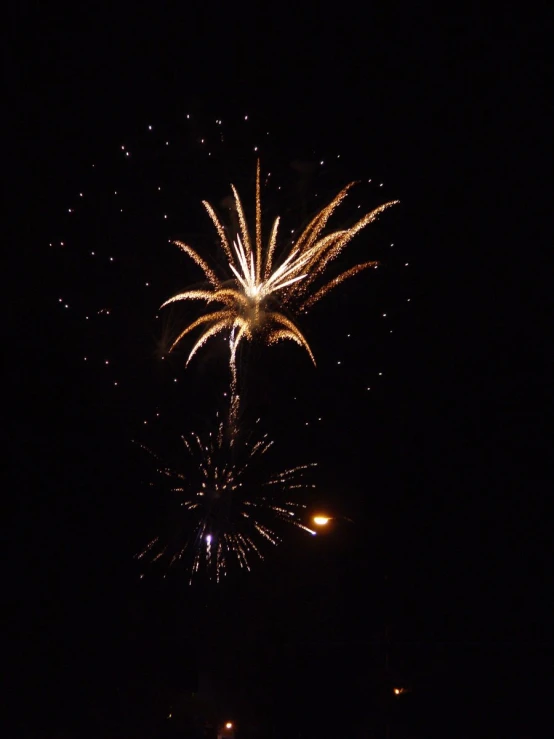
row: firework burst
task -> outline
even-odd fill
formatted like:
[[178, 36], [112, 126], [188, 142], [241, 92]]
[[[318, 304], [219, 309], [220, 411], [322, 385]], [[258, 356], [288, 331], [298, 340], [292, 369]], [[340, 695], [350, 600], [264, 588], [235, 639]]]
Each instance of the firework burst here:
[[238, 232], [232, 243], [225, 228], [210, 203], [202, 201], [216, 229], [221, 247], [229, 267], [229, 273], [221, 279], [194, 248], [180, 241], [173, 242], [201, 268], [210, 287], [199, 290], [190, 290], [176, 294], [164, 303], [162, 307], [178, 301], [201, 300], [217, 308], [199, 317], [182, 330], [172, 344], [171, 350], [189, 333], [201, 327], [202, 332], [189, 353], [187, 364], [197, 351], [213, 336], [228, 331], [230, 336], [231, 366], [234, 372], [236, 350], [243, 339], [251, 340], [256, 336], [261, 336], [269, 346], [283, 340], [291, 340], [305, 349], [315, 365], [314, 355], [305, 337], [290, 316], [296, 316], [308, 310], [331, 290], [349, 278], [368, 268], [377, 266], [377, 261], [368, 261], [356, 265], [330, 280], [321, 280], [329, 265], [361, 230], [374, 221], [385, 210], [399, 201], [392, 201], [382, 204], [365, 215], [351, 227], [323, 235], [329, 219], [345, 198], [354, 183], [347, 185], [310, 221], [296, 241], [292, 244], [288, 255], [276, 265], [279, 223], [279, 216], [273, 223], [265, 247], [263, 240], [260, 176], [260, 164], [258, 160], [256, 176], [255, 219], [255, 234], [252, 240], [240, 198], [236, 188], [231, 184], [234, 206], [238, 219]]
[[190, 579], [203, 572], [218, 582], [225, 576], [232, 561], [250, 572], [253, 559], [264, 559], [263, 549], [266, 542], [276, 546], [281, 540], [280, 530], [292, 526], [314, 535], [315, 531], [302, 523], [306, 505], [297, 499], [300, 492], [316, 487], [303, 479], [315, 463], [296, 466], [266, 477], [260, 463], [273, 444], [266, 434], [244, 438], [237, 425], [238, 397], [234, 396], [226, 421], [219, 421], [216, 431], [203, 436], [194, 432], [182, 438], [183, 450], [187, 463], [181, 470], [167, 466], [152, 450], [140, 444], [142, 448], [156, 460], [158, 474], [167, 482], [174, 509], [170, 517], [170, 530], [168, 534], [154, 537], [135, 558], [163, 563], [171, 567], [182, 564], [191, 569]]

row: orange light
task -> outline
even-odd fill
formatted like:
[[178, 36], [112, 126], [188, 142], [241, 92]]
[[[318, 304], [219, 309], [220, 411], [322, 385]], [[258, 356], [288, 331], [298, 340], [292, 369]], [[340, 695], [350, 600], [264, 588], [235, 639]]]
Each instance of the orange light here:
[[232, 729], [233, 727], [233, 726], [232, 722], [228, 722], [225, 724], [225, 728], [228, 729]]
[[327, 525], [330, 520], [330, 518], [325, 516], [318, 515], [313, 517], [313, 523], [319, 526], [323, 526]]

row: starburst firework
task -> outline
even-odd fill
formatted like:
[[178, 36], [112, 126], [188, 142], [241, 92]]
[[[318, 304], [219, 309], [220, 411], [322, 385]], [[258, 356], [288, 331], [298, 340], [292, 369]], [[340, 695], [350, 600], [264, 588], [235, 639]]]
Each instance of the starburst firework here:
[[230, 331], [231, 365], [234, 374], [236, 350], [243, 339], [251, 340], [258, 334], [270, 345], [283, 340], [292, 340], [305, 349], [315, 365], [314, 355], [306, 339], [291, 317], [307, 311], [333, 288], [367, 268], [377, 266], [377, 261], [368, 261], [356, 265], [318, 287], [318, 282], [331, 262], [337, 257], [356, 234], [372, 222], [385, 210], [399, 201], [392, 201], [382, 204], [365, 215], [351, 227], [322, 235], [330, 217], [346, 197], [354, 182], [346, 186], [309, 222], [284, 259], [276, 267], [275, 258], [278, 240], [279, 216], [274, 221], [265, 248], [262, 236], [260, 165], [258, 160], [256, 176], [255, 219], [255, 235], [253, 243], [237, 188], [231, 185], [240, 230], [231, 244], [226, 230], [211, 205], [202, 201], [218, 233], [220, 244], [231, 272], [221, 279], [196, 250], [181, 241], [173, 242], [201, 268], [209, 284], [206, 289], [190, 290], [176, 294], [160, 307], [183, 300], [204, 300], [208, 304], [219, 304], [218, 309], [200, 316], [181, 331], [171, 346], [171, 351], [187, 334], [202, 326], [202, 332], [190, 352], [187, 363], [208, 339], [224, 331]]
[[196, 433], [181, 437], [188, 462], [183, 471], [167, 466], [152, 450], [140, 444], [157, 462], [157, 472], [168, 482], [174, 508], [169, 521], [171, 531], [168, 536], [155, 536], [135, 558], [164, 562], [170, 567], [180, 564], [191, 566], [191, 578], [202, 572], [219, 582], [233, 560], [242, 568], [250, 570], [253, 558], [263, 559], [263, 543], [280, 544], [281, 538], [278, 532], [285, 526], [293, 526], [313, 535], [317, 533], [302, 522], [306, 505], [298, 500], [298, 493], [316, 486], [304, 481], [304, 476], [315, 464], [303, 464], [264, 478], [261, 460], [274, 443], [265, 435], [244, 439], [236, 423], [238, 400], [235, 396], [226, 422], [220, 421], [216, 430], [203, 437]]

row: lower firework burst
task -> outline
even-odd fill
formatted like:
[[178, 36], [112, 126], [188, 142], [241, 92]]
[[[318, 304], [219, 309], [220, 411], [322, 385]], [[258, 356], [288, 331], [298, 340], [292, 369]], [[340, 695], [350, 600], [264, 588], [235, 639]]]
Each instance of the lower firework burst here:
[[254, 559], [264, 559], [263, 549], [266, 544], [278, 545], [281, 541], [283, 529], [293, 526], [315, 536], [315, 531], [302, 523], [306, 504], [299, 499], [299, 494], [316, 486], [306, 481], [306, 475], [315, 463], [300, 465], [269, 475], [264, 474], [263, 459], [273, 444], [268, 435], [244, 434], [237, 424], [238, 397], [234, 396], [226, 420], [219, 420], [216, 430], [202, 436], [194, 432], [182, 437], [184, 463], [175, 468], [167, 466], [152, 450], [140, 444], [142, 448], [156, 460], [158, 473], [167, 484], [172, 509], [166, 533], [155, 536], [135, 558], [141, 561], [164, 564], [169, 567], [181, 564], [190, 571], [190, 584], [194, 577], [203, 573], [218, 583], [233, 564], [250, 571]]

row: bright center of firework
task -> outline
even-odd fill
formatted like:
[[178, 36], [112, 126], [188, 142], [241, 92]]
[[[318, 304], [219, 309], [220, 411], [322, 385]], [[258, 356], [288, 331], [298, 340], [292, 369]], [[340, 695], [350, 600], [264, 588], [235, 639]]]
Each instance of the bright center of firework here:
[[313, 521], [316, 525], [320, 526], [324, 526], [327, 525], [330, 519], [329, 517], [319, 515], [313, 517]]
[[208, 545], [211, 544], [212, 539], [212, 535], [211, 534], [207, 534], [205, 538]]

